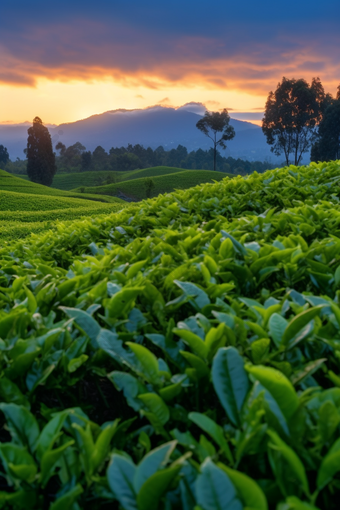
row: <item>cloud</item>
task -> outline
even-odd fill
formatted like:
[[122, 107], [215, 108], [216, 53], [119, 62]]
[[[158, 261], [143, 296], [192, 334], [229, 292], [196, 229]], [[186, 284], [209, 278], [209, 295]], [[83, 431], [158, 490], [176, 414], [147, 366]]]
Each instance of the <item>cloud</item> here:
[[170, 104], [170, 100], [169, 97], [166, 97], [161, 100], [156, 103], [160, 105], [164, 104], [168, 105]]
[[207, 108], [206, 107], [203, 103], [197, 102], [189, 102], [177, 108], [179, 110], [183, 110], [195, 113], [203, 116]]
[[[171, 10], [150, 0], [140, 4], [133, 0], [129, 8], [103, 0], [101, 10], [86, 1], [76, 1], [66, 7], [65, 0], [59, 0], [58, 4], [46, 6], [38, 0], [32, 5], [16, 0], [16, 8], [10, 3], [3, 8], [6, 21], [0, 32], [0, 83], [12, 85], [34, 87], [39, 79], [44, 78], [66, 82], [75, 80], [90, 81], [114, 80], [127, 88], [144, 87], [157, 91], [170, 86], [243, 91], [253, 95], [266, 95], [275, 88], [283, 76], [309, 79], [319, 74], [324, 85], [335, 87], [340, 78], [338, 70], [338, 50], [340, 38], [335, 22], [329, 19], [329, 12], [339, 12], [338, 4], [330, 0], [333, 10], [318, 9], [315, 1], [301, 0], [298, 5], [292, 0], [287, 0], [285, 9], [278, 16], [263, 5], [257, 8], [248, 0], [242, 3], [242, 7], [227, 5], [221, 6], [218, 17], [189, 0], [178, 18], [176, 7], [182, 4], [175, 0]], [[293, 20], [287, 6], [291, 4], [295, 6]], [[221, 107], [217, 105], [207, 103], [208, 108]]]
[[142, 95], [138, 94], [134, 96], [139, 99], [144, 99], [144, 97]]

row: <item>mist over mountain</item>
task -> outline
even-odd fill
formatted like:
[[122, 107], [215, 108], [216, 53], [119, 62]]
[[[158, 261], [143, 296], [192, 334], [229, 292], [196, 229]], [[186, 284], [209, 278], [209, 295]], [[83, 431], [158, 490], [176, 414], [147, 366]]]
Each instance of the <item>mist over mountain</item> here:
[[[122, 109], [115, 110], [96, 115], [74, 122], [49, 127], [54, 148], [59, 141], [68, 146], [80, 141], [87, 149], [92, 151], [100, 144], [107, 152], [112, 147], [118, 147], [138, 144], [155, 149], [161, 145], [167, 150], [175, 148], [180, 144], [186, 147], [188, 151], [200, 149], [207, 150], [211, 148], [211, 140], [205, 136], [196, 128], [196, 124], [203, 114], [205, 107], [200, 103], [189, 103], [176, 109], [162, 106], [156, 106], [145, 109], [126, 110]], [[232, 119], [231, 124], [234, 128], [236, 133], [235, 138], [227, 143], [227, 150], [221, 151], [221, 155], [251, 160], [279, 162], [283, 158], [276, 158], [271, 152], [260, 127], [248, 122]], [[25, 123], [16, 125], [6, 124], [0, 125], [0, 143], [7, 147], [11, 159], [24, 158], [23, 150], [26, 146], [27, 138], [27, 130], [30, 124]]]

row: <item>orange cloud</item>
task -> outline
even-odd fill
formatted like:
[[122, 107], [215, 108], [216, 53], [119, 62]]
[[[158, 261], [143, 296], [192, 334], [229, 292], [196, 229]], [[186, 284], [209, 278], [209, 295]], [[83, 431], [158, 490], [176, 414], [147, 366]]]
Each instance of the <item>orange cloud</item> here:
[[19, 44], [12, 38], [7, 45], [0, 45], [0, 59], [2, 63], [0, 73], [0, 83], [20, 86], [35, 86], [38, 80], [42, 78], [64, 82], [75, 80], [91, 81], [112, 80], [127, 88], [133, 89], [140, 86], [156, 91], [169, 87], [194, 87], [198, 85], [206, 88], [236, 90], [262, 96], [275, 88], [282, 76], [311, 79], [322, 72], [322, 80], [326, 87], [335, 87], [338, 81], [336, 62], [338, 58], [331, 40], [320, 47], [314, 42], [312, 36], [304, 42], [298, 37], [283, 38], [272, 41], [272, 45], [260, 40], [254, 42], [246, 33], [236, 42], [232, 39], [209, 36], [188, 35], [154, 41], [153, 36], [126, 25], [112, 27], [99, 22], [80, 19], [76, 26], [58, 23], [45, 27], [39, 26], [26, 29]]

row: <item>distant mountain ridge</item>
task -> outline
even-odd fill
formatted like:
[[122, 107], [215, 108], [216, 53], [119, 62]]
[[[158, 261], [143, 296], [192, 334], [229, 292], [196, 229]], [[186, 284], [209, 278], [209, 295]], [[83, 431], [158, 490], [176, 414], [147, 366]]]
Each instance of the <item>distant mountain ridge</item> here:
[[[192, 111], [188, 111], [185, 105], [177, 109], [168, 107], [156, 106], [144, 109], [126, 110], [121, 109], [109, 111], [80, 120], [49, 127], [54, 147], [60, 141], [68, 146], [80, 141], [89, 150], [93, 151], [100, 144], [107, 152], [112, 147], [116, 147], [139, 144], [154, 149], [161, 145], [167, 150], [175, 148], [180, 144], [186, 147], [188, 151], [200, 149], [207, 150], [211, 148], [211, 141], [196, 128], [196, 124], [201, 115]], [[236, 134], [234, 139], [227, 143], [227, 151], [221, 151], [222, 155], [251, 160], [270, 160], [275, 163], [280, 160], [272, 154], [260, 127], [249, 122], [231, 119], [230, 123], [234, 127]], [[15, 125], [5, 124], [0, 125], [0, 143], [7, 147], [11, 159], [24, 157], [23, 150], [26, 146], [28, 124], [24, 123]]]

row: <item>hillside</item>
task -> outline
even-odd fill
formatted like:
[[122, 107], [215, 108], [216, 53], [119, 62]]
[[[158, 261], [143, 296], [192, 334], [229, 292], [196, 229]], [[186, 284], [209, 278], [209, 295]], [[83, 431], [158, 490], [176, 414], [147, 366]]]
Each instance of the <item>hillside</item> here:
[[196, 173], [202, 170], [191, 170], [180, 168], [165, 166], [158, 166], [149, 168], [132, 170], [132, 171], [123, 172], [119, 172], [118, 177], [118, 181], [120, 182], [134, 179], [150, 177], [156, 177], [160, 176], [173, 174], [186, 171]]
[[340, 161], [291, 167], [200, 185], [128, 206], [114, 214], [75, 221], [44, 234], [3, 245], [0, 251], [0, 328], [2, 359], [0, 378], [0, 409], [4, 426], [0, 447], [3, 476], [1, 497], [5, 508], [97, 509], [120, 507], [125, 510], [174, 509], [338, 510], [340, 422], [339, 406], [340, 278]]
[[134, 179], [140, 177], [149, 177], [179, 172], [183, 172], [183, 168], [165, 167], [151, 167], [153, 168], [139, 169], [128, 171], [117, 172], [109, 171], [92, 171], [77, 173], [70, 173], [56, 174], [54, 178], [52, 187], [55, 188], [65, 190], [72, 190], [81, 186], [90, 187], [101, 185], [109, 179], [113, 179], [117, 182]]
[[100, 203], [95, 204], [91, 201], [68, 197], [58, 196], [54, 196], [38, 194], [7, 191], [0, 189], [1, 198], [0, 207], [0, 211], [34, 211], [51, 210], [75, 208], [86, 208], [92, 206], [99, 207], [97, 206], [105, 205]]
[[104, 197], [104, 201], [98, 201], [97, 194], [89, 200], [83, 197], [90, 197], [90, 195], [64, 192], [33, 183], [13, 176], [4, 171], [0, 171], [0, 240], [21, 238], [55, 228], [59, 221], [69, 221], [84, 217], [93, 218], [103, 214], [107, 214], [121, 209], [125, 203], [112, 197]]
[[[151, 198], [163, 193], [169, 193], [176, 189], [186, 189], [206, 182], [210, 182], [214, 180], [219, 181], [225, 178], [227, 174], [219, 172], [207, 170], [201, 170], [197, 171], [189, 170], [184, 171], [182, 170], [168, 174], [152, 176], [154, 187], [151, 193]], [[145, 184], [144, 180], [148, 173], [140, 170], [141, 174], [137, 173], [132, 174], [131, 178], [118, 183], [92, 187], [85, 187], [84, 192], [91, 194], [100, 194], [115, 196], [121, 193], [136, 200], [141, 200], [146, 198]], [[77, 187], [74, 191], [75, 193], [81, 191]], [[135, 178], [139, 175], [143, 175], [143, 177]]]
[[[114, 180], [116, 183], [133, 179], [166, 175], [185, 171], [185, 169], [172, 167], [158, 166], [159, 167], [154, 167], [121, 172], [103, 171], [93, 171], [77, 173], [70, 173], [56, 174], [54, 178], [52, 187], [61, 190], [72, 190], [81, 186], [90, 187], [102, 185], [108, 180]], [[189, 170], [192, 172], [199, 172], [202, 170]], [[233, 177], [233, 175], [225, 173], [225, 176]]]
[[77, 198], [83, 200], [92, 200], [111, 203], [117, 203], [122, 202], [119, 198], [109, 197], [95, 195], [91, 196], [90, 194], [74, 193], [63, 190], [59, 190], [29, 181], [28, 178], [22, 178], [11, 174], [5, 171], [0, 169], [0, 190], [9, 191], [19, 193], [39, 195], [61, 197]]

